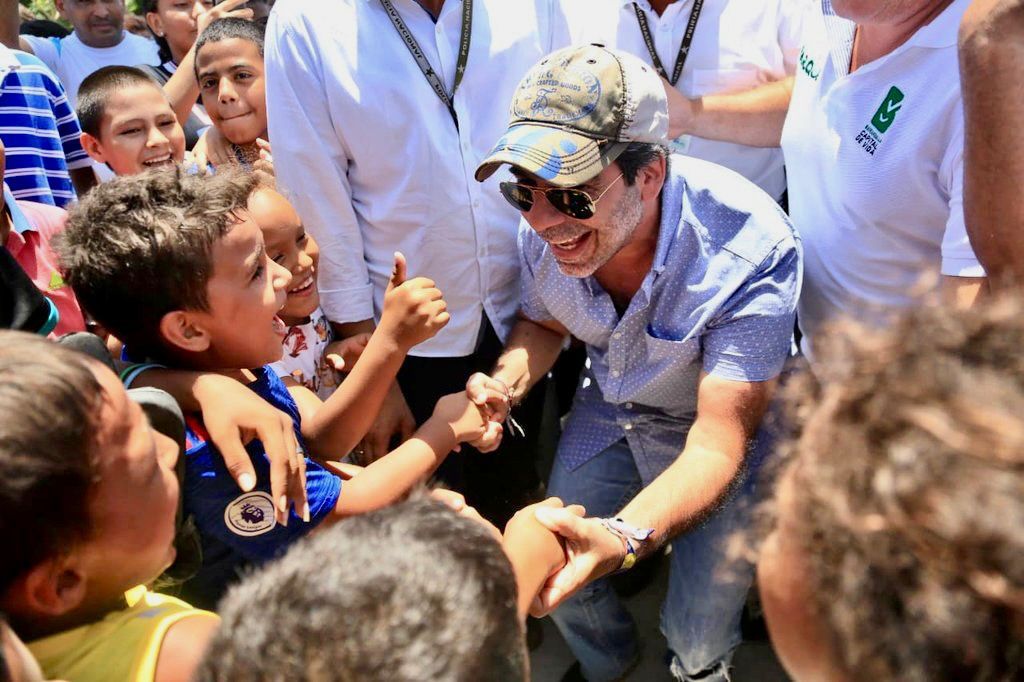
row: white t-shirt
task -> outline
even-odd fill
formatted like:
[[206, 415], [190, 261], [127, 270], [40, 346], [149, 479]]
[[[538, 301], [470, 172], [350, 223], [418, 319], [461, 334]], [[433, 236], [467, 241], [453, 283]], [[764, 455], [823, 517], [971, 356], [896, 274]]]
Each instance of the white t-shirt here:
[[323, 400], [327, 400], [340, 383], [340, 376], [326, 360], [325, 350], [333, 339], [331, 327], [322, 310], [318, 307], [306, 324], [290, 326], [283, 341], [284, 352], [281, 360], [271, 364], [271, 368], [279, 378], [290, 377], [315, 393]]
[[59, 40], [33, 36], [21, 36], [30, 44], [35, 55], [50, 67], [63, 84], [72, 108], [77, 106], [77, 94], [81, 83], [88, 75], [105, 66], [135, 66], [141, 64], [158, 65], [160, 61], [158, 54], [159, 49], [155, 41], [124, 31], [122, 41], [114, 46], [106, 48], [95, 48], [85, 45], [74, 33]]
[[[793, 74], [796, 67], [805, 16], [813, 9], [807, 0], [705, 0], [697, 20], [690, 48], [676, 87], [686, 98], [741, 92]], [[774, 198], [779, 199], [787, 187], [782, 154], [778, 148], [759, 148], [687, 135], [673, 141], [673, 150], [731, 168], [759, 186]], [[652, 65], [653, 61], [642, 33], [633, 0], [569, 0], [584, 7], [586, 19], [573, 23], [574, 43], [598, 42], [633, 54]], [[654, 12], [648, 0], [636, 0], [636, 4], [646, 17], [655, 50], [666, 72], [671, 77], [694, 5], [694, 0], [676, 0], [667, 6], [661, 16]]]
[[960, 19], [971, 0], [955, 0], [944, 12], [892, 53], [848, 73], [855, 24], [832, 14], [827, 0], [808, 33], [802, 51], [782, 140], [788, 174], [791, 217], [804, 242], [805, 276], [798, 312], [806, 352], [823, 325], [842, 316], [882, 325], [892, 314], [936, 290], [941, 275], [975, 277], [985, 275], [969, 243], [964, 224], [962, 203], [964, 126], [957, 56], [957, 33]]

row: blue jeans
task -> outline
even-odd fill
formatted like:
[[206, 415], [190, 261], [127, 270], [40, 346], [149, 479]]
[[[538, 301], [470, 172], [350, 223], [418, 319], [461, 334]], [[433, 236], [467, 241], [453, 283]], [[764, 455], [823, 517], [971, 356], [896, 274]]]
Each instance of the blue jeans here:
[[[749, 515], [743, 491], [699, 526], [671, 541], [669, 590], [661, 612], [662, 631], [672, 653], [672, 675], [681, 680], [698, 679], [713, 682], [729, 679], [728, 668], [732, 653], [741, 641], [740, 618], [752, 577], [752, 566], [726, 566], [724, 548], [730, 534], [741, 527]], [[640, 654], [635, 623], [606, 578], [589, 583], [551, 615], [580, 664], [585, 677], [592, 682], [612, 681], [624, 675]], [[585, 505], [588, 517], [614, 516], [644, 486], [627, 441], [622, 439], [571, 472], [557, 459], [550, 479], [549, 494], [560, 497], [566, 504], [579, 503]]]

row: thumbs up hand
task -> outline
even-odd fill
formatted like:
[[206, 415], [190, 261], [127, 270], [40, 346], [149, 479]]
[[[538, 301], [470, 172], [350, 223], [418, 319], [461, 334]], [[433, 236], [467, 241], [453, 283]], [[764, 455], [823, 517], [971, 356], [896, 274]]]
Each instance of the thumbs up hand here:
[[405, 352], [417, 344], [432, 337], [451, 320], [442, 294], [431, 279], [420, 277], [407, 280], [407, 267], [404, 255], [396, 251], [394, 267], [385, 295], [383, 309], [378, 331], [394, 341], [400, 350]]

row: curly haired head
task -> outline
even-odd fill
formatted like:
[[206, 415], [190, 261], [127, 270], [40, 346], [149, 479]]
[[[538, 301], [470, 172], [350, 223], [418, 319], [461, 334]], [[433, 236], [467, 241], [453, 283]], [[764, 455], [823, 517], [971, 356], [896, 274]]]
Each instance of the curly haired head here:
[[1024, 673], [1024, 304], [1007, 299], [969, 312], [929, 308], [912, 313], [892, 334], [872, 335], [862, 330], [835, 339], [822, 358], [817, 380], [808, 373], [789, 387], [796, 427], [784, 476], [789, 477], [788, 529], [807, 569], [814, 608], [826, 625], [841, 668], [860, 680], [1011, 680]]
[[213, 176], [191, 175], [177, 167], [117, 178], [92, 190], [70, 213], [66, 230], [58, 239], [57, 248], [66, 279], [84, 308], [100, 323], [136, 352], [159, 360], [169, 353], [160, 335], [159, 324], [164, 315], [175, 310], [208, 310], [207, 285], [213, 272], [212, 252], [214, 244], [238, 222], [257, 180], [251, 175], [225, 171]]

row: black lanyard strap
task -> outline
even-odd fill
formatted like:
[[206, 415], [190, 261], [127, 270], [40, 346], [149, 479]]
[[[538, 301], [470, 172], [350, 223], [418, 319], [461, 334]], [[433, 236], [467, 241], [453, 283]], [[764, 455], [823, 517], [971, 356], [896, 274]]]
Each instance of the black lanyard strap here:
[[694, 0], [685, 32], [677, 55], [671, 79], [667, 73], [657, 53], [646, 15], [636, 2], [633, 3], [639, 26], [654, 66], [660, 75], [675, 86], [679, 80], [693, 40], [697, 23], [705, 0]]
[[437, 96], [448, 109], [457, 127], [458, 120], [454, 105], [454, 95], [462, 80], [468, 62], [472, 25], [472, 0], [463, 0], [462, 19], [459, 50], [453, 87], [449, 95], [439, 77], [402, 18], [390, 0], [380, 0], [393, 25], [403, 40], [427, 81]]

